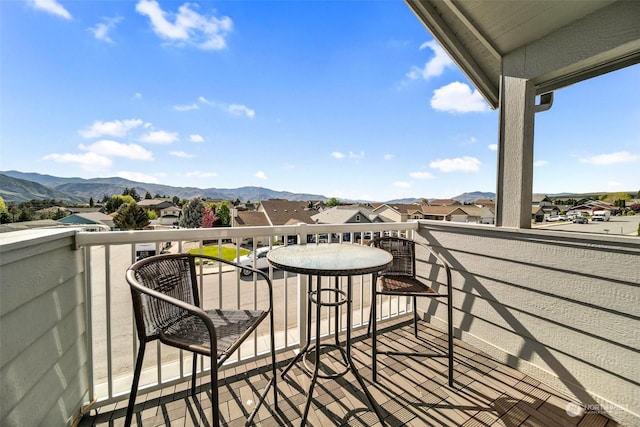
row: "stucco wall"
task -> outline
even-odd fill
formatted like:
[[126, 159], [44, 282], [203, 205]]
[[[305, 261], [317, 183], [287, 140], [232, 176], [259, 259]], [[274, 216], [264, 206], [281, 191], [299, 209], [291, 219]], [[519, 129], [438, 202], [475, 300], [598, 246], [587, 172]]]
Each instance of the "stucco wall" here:
[[[599, 404], [609, 417], [625, 425], [640, 425], [640, 307], [640, 238], [625, 236], [600, 236], [563, 232], [506, 229], [438, 223], [423, 221], [417, 238], [434, 246], [453, 267], [454, 305], [454, 326], [459, 337], [499, 360], [575, 398], [577, 403], [588, 405]], [[442, 304], [422, 300], [417, 307], [429, 319], [442, 327], [446, 326], [446, 311]]]
[[88, 401], [87, 357], [86, 346], [85, 301], [83, 274], [84, 269], [82, 251], [74, 251], [73, 230], [34, 230], [0, 234], [0, 426], [19, 426], [36, 425], [59, 426], [67, 425], [74, 419], [83, 401]]

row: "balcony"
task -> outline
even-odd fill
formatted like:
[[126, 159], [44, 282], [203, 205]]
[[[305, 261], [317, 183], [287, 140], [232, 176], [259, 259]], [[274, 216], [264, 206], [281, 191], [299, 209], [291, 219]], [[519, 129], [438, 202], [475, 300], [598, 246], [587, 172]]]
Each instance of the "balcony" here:
[[[274, 244], [285, 236], [334, 235], [353, 244], [367, 243], [356, 238], [366, 233], [401, 233], [432, 246], [453, 266], [455, 347], [455, 387], [451, 390], [445, 383], [445, 364], [441, 360], [381, 359], [380, 383], [370, 389], [387, 414], [388, 425], [636, 425], [640, 423], [639, 384], [640, 284], [634, 267], [640, 254], [640, 239], [626, 236], [598, 236], [564, 232], [519, 230], [424, 221], [419, 222], [337, 226], [321, 225], [98, 233], [61, 229], [3, 233], [0, 247], [2, 274], [0, 372], [2, 379], [1, 425], [15, 426], [35, 424], [68, 425], [90, 404], [81, 425], [115, 425], [123, 420], [137, 346], [124, 270], [135, 258], [135, 243], [152, 242], [160, 249], [171, 241], [170, 250], [178, 251], [252, 238]], [[186, 393], [191, 364], [188, 354], [157, 347], [147, 355], [136, 411], [142, 425], [201, 423], [210, 401], [203, 390], [195, 401]], [[309, 421], [314, 424], [337, 425], [374, 424], [375, 416], [362, 399], [356, 381], [349, 375], [336, 383], [321, 381]], [[276, 344], [283, 365], [304, 341], [305, 295], [299, 289], [305, 278], [270, 269], [277, 297]], [[259, 332], [252, 343], [241, 348], [239, 357], [227, 366], [223, 417], [231, 426], [240, 421], [253, 398], [246, 397], [261, 380], [265, 342]], [[436, 347], [441, 346], [447, 310], [436, 301], [425, 301], [412, 308], [409, 300], [380, 300], [381, 327], [390, 329], [384, 340], [388, 345], [413, 339], [405, 322], [415, 308], [427, 322], [422, 331]], [[304, 403], [305, 375], [297, 369], [282, 384], [282, 414], [262, 408], [256, 420], [260, 425], [295, 424]], [[365, 338], [370, 302], [368, 277], [357, 278], [353, 325], [358, 337], [354, 354], [363, 375], [369, 381], [370, 340]], [[223, 283], [253, 297], [253, 280], [214, 266], [202, 266], [200, 272], [206, 283], [204, 305], [213, 304]], [[573, 418], [566, 410], [568, 404], [582, 405], [584, 413]], [[429, 259], [418, 259], [418, 274], [429, 275]], [[321, 333], [328, 333], [332, 313], [325, 314]]]

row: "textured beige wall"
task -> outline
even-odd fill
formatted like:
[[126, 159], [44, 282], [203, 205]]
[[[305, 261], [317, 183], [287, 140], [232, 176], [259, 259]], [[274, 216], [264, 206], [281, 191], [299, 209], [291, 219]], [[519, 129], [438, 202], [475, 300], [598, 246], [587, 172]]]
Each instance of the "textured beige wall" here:
[[[436, 223], [424, 221], [416, 239], [425, 241], [435, 247], [453, 267], [454, 305], [454, 325], [457, 336], [484, 351], [493, 357], [561, 391], [573, 396], [584, 405], [598, 404], [609, 411], [608, 416], [625, 425], [640, 425], [640, 289], [640, 238], [624, 236], [599, 236], [565, 232], [518, 230]], [[446, 308], [437, 302], [422, 301], [417, 308], [436, 324], [446, 327]]]
[[88, 400], [88, 393], [84, 282], [83, 277], [84, 266], [82, 252], [74, 250], [73, 231], [65, 230], [39, 230], [0, 234], [0, 397], [0, 426], [48, 425], [53, 426], [67, 426], [76, 415], [83, 401]]

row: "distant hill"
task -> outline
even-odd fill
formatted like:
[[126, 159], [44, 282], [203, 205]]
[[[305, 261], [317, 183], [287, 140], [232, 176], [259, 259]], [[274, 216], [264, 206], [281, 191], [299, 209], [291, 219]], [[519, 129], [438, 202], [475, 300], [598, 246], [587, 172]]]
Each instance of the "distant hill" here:
[[492, 192], [487, 192], [476, 191], [472, 192], [466, 192], [450, 199], [455, 200], [463, 204], [468, 203], [472, 203], [479, 199], [483, 199], [496, 200], [496, 194]]
[[105, 195], [122, 194], [125, 188], [133, 188], [142, 197], [148, 192], [153, 195], [158, 195], [171, 197], [176, 196], [182, 199], [190, 199], [194, 197], [199, 197], [226, 200], [256, 201], [272, 199], [285, 199], [293, 201], [321, 200], [326, 201], [327, 197], [321, 195], [294, 193], [283, 191], [277, 191], [259, 187], [244, 187], [233, 189], [218, 189], [214, 188], [202, 189], [194, 187], [176, 187], [164, 185], [137, 182], [117, 177], [84, 179], [80, 178], [63, 178], [35, 173], [27, 173], [16, 171], [0, 171], [0, 194], [6, 202], [19, 202], [31, 200], [53, 199], [78, 203], [87, 203], [91, 197], [96, 201], [102, 200]]
[[49, 187], [33, 181], [15, 178], [0, 173], [0, 196], [7, 202], [14, 202], [18, 203], [36, 199], [37, 200], [45, 200], [50, 199], [73, 203], [78, 203], [87, 202], [88, 200]]

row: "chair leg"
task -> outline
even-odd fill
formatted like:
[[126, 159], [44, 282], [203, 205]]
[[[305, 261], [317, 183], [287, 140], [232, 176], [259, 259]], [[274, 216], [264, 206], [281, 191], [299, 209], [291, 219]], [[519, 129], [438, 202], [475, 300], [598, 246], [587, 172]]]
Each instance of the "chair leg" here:
[[271, 334], [270, 341], [271, 347], [272, 369], [272, 375], [274, 399], [274, 407], [277, 411], [278, 407], [278, 397], [276, 380], [277, 376], [276, 360], [275, 347], [275, 335], [274, 314], [272, 308], [270, 315], [270, 324]]
[[192, 397], [196, 397], [196, 386], [197, 366], [197, 362], [198, 354], [193, 352], [192, 376], [191, 393]]
[[377, 307], [377, 301], [375, 289], [376, 289], [377, 274], [375, 272], [372, 277], [372, 295], [373, 295], [371, 304], [370, 313], [370, 321], [369, 326], [372, 330], [372, 380], [374, 383], [377, 382], [377, 326], [376, 322], [377, 320], [377, 315], [376, 311]]
[[413, 301], [414, 321], [414, 334], [417, 339], [418, 337], [418, 323], [417, 304], [417, 300], [416, 296], [413, 296]]
[[134, 376], [131, 389], [125, 421], [125, 427], [129, 427], [131, 425], [136, 396], [138, 388], [139, 382], [143, 361], [146, 343], [143, 341], [141, 341], [137, 356], [136, 365], [134, 371]]
[[216, 361], [214, 360], [215, 354], [214, 352], [211, 359], [211, 385], [212, 407], [212, 426], [216, 427], [220, 426], [219, 396], [218, 395], [218, 374], [217, 369], [218, 367]]

